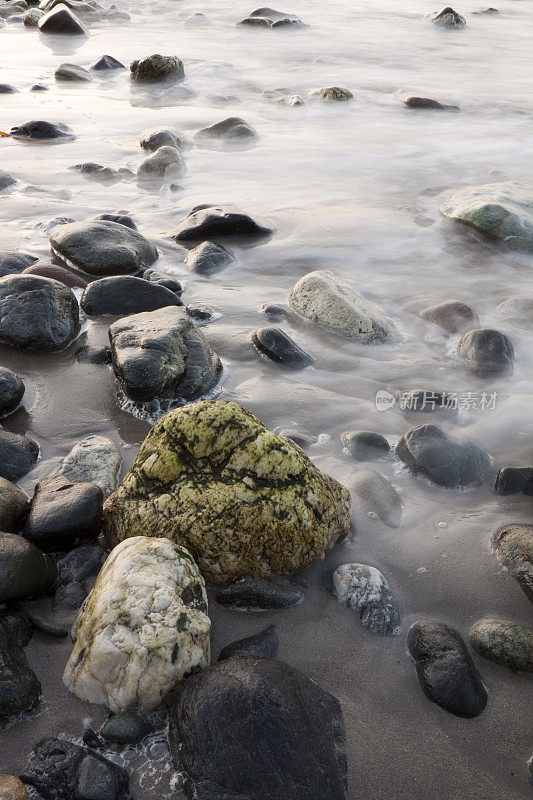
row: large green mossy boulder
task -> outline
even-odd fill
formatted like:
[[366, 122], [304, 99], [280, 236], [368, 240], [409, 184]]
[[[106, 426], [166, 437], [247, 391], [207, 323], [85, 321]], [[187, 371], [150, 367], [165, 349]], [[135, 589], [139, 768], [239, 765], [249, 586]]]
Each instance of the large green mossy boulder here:
[[335, 480], [317, 469], [301, 448], [288, 439], [268, 431], [255, 417], [236, 402], [202, 401], [171, 411], [157, 423], [146, 438], [134, 463], [118, 490], [107, 500], [104, 513], [104, 527], [109, 543], [114, 545], [132, 536], [163, 536], [189, 548], [207, 582], [224, 584], [247, 575], [263, 576], [295, 572], [317, 558], [350, 527], [350, 493]]

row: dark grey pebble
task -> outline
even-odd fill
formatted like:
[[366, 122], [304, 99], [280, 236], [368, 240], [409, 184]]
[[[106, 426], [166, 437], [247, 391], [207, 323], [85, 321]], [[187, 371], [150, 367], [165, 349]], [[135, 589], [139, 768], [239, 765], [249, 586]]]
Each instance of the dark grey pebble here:
[[227, 645], [220, 651], [218, 661], [222, 661], [235, 656], [252, 656], [272, 658], [276, 658], [279, 644], [279, 639], [275, 624], [271, 625], [266, 628], [255, 635], [238, 640]]
[[365, 461], [380, 458], [385, 456], [390, 452], [390, 447], [386, 438], [380, 434], [374, 432], [361, 430], [354, 430], [342, 433], [341, 440], [344, 448], [358, 461]]
[[60, 5], [55, 6], [42, 17], [39, 19], [38, 26], [40, 32], [48, 34], [59, 34], [64, 35], [87, 36], [86, 32], [81, 22], [73, 11], [61, 3]]
[[253, 127], [239, 117], [230, 117], [212, 125], [199, 130], [196, 135], [197, 139], [207, 138], [208, 139], [221, 139], [240, 140], [257, 138], [257, 134]]
[[99, 215], [95, 217], [95, 221], [101, 220], [114, 222], [125, 226], [135, 231], [137, 230], [136, 224], [132, 217], [126, 214], [111, 214], [105, 213]]
[[296, 589], [288, 590], [266, 580], [253, 578], [247, 578], [230, 585], [218, 591], [216, 595], [216, 601], [220, 604], [230, 608], [239, 609], [280, 609], [292, 607], [301, 604], [305, 597], [302, 591]]
[[458, 350], [459, 356], [463, 359], [468, 370], [479, 377], [490, 377], [509, 372], [513, 369], [514, 357], [514, 349], [511, 341], [506, 335], [496, 330], [483, 328], [470, 331], [464, 334], [459, 344]]
[[102, 727], [100, 731], [101, 736], [108, 741], [119, 744], [135, 744], [139, 742], [153, 730], [150, 724], [137, 714], [131, 711], [125, 711], [109, 717]]
[[176, 294], [181, 295], [183, 291], [182, 285], [178, 279], [172, 276], [155, 269], [148, 269], [143, 272], [142, 277], [146, 280], [150, 281], [165, 287]]
[[36, 462], [39, 454], [39, 447], [34, 441], [20, 434], [10, 432], [0, 428], [0, 476], [12, 482], [17, 480], [30, 471]]
[[456, 333], [465, 327], [474, 325], [478, 323], [478, 317], [475, 311], [467, 304], [458, 300], [449, 300], [431, 306], [421, 311], [419, 316], [438, 325], [450, 333]]
[[38, 257], [31, 254], [22, 252], [0, 250], [0, 277], [10, 274], [19, 273], [39, 260]]
[[309, 366], [313, 363], [312, 357], [307, 353], [281, 329], [274, 327], [265, 327], [252, 331], [251, 338], [253, 344], [260, 354], [281, 365], [295, 369], [302, 369]]
[[71, 166], [70, 169], [79, 173], [87, 178], [104, 184], [105, 185], [111, 185], [121, 180], [121, 176], [117, 171], [110, 167], [108, 167], [92, 162], [86, 162], [84, 163], [76, 164]]
[[267, 237], [273, 234], [273, 229], [261, 224], [246, 213], [232, 206], [199, 205], [193, 208], [185, 218], [172, 233], [172, 237], [177, 241], [206, 241], [222, 237]]
[[178, 306], [183, 305], [178, 295], [161, 285], [138, 277], [124, 275], [105, 277], [89, 283], [82, 296], [80, 303], [81, 308], [89, 316], [113, 315], [125, 315], [153, 311], [168, 306]]
[[182, 151], [184, 144], [183, 139], [176, 133], [169, 129], [155, 129], [144, 132], [141, 136], [140, 143], [141, 148], [150, 152], [154, 152], [161, 147], [166, 146], [170, 146]]
[[272, 303], [262, 304], [261, 311], [266, 317], [269, 321], [276, 322], [282, 321], [287, 315], [286, 309], [282, 306]]
[[233, 252], [219, 244], [207, 240], [190, 251], [187, 257], [186, 262], [191, 271], [202, 275], [209, 276], [214, 274], [231, 263], [235, 261]]
[[190, 304], [186, 306], [186, 310], [189, 316], [194, 320], [200, 322], [207, 322], [212, 319], [214, 313], [213, 309], [209, 306], [205, 304], [199, 303], [194, 304]]
[[69, 130], [66, 125], [60, 125], [46, 121], [40, 120], [34, 120], [25, 122], [18, 126], [11, 128], [11, 135], [15, 138], [34, 140], [46, 140], [63, 139], [71, 137]]
[[17, 533], [23, 526], [29, 507], [29, 499], [25, 492], [5, 478], [0, 477], [0, 531], [11, 533]]
[[17, 181], [15, 178], [8, 173], [0, 169], [0, 191], [3, 191], [12, 187], [16, 185]]
[[84, 732], [82, 738], [84, 744], [88, 747], [92, 749], [103, 749], [103, 743], [92, 728], [87, 728]]
[[491, 545], [499, 561], [518, 582], [523, 591], [532, 603], [533, 601], [533, 525], [525, 523], [510, 523], [499, 528], [491, 538]]
[[27, 616], [20, 610], [10, 608], [3, 611], [0, 609], [0, 626], [3, 626], [19, 648], [25, 648], [33, 636], [33, 627]]
[[75, 352], [77, 363], [100, 364], [111, 364], [111, 357], [109, 348], [105, 347], [93, 347], [86, 344]]
[[0, 719], [10, 717], [35, 707], [39, 701], [41, 690], [41, 686], [37, 677], [29, 665], [24, 652], [17, 644], [8, 631], [0, 621]]
[[520, 493], [529, 496], [533, 495], [533, 468], [527, 467], [504, 467], [499, 471], [495, 480], [494, 491], [496, 494], [506, 496]]
[[12, 85], [1, 83], [0, 86], [0, 94], [13, 94], [18, 92], [18, 90], [14, 87]]
[[89, 69], [96, 71], [112, 71], [126, 68], [125, 65], [112, 56], [108, 55], [104, 55], [94, 61], [90, 64]]
[[10, 414], [19, 406], [25, 391], [25, 387], [24, 383], [20, 377], [10, 370], [4, 367], [0, 367], [0, 417], [4, 417]]
[[57, 577], [57, 569], [54, 561], [32, 544], [19, 535], [0, 532], [0, 602], [23, 599], [29, 597], [39, 595], [52, 587]]

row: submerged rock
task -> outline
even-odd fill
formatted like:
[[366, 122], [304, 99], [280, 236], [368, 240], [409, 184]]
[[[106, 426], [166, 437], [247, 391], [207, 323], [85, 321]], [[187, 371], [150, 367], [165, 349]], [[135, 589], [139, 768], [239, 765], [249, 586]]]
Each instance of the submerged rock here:
[[298, 313], [328, 331], [363, 344], [388, 344], [400, 341], [400, 335], [391, 321], [387, 319], [377, 307], [357, 292], [338, 280], [330, 271], [313, 271], [301, 278], [293, 287], [289, 296], [289, 305]]
[[514, 349], [511, 341], [505, 334], [493, 329], [484, 328], [468, 331], [462, 338], [458, 347], [458, 354], [463, 359], [468, 370], [478, 376], [483, 378], [495, 376], [512, 370], [514, 361]]
[[108, 55], [104, 55], [90, 63], [89, 69], [98, 72], [106, 72], [127, 68], [122, 63], [112, 56]]
[[222, 369], [219, 357], [211, 348], [182, 307], [168, 306], [156, 311], [131, 315], [112, 324], [109, 330], [113, 368], [125, 394], [134, 401], [145, 402], [159, 398], [194, 400], [208, 393], [218, 382]]
[[9, 634], [0, 620], [0, 719], [10, 717], [33, 708], [39, 701], [41, 686], [37, 677], [30, 667], [23, 651]]
[[80, 611], [73, 630], [76, 642], [63, 677], [65, 685], [80, 698], [92, 703], [105, 703], [112, 711], [123, 711], [135, 705], [148, 712], [161, 707], [167, 696], [184, 677], [209, 665], [210, 653], [209, 635], [210, 627], [204, 582], [189, 552], [166, 539], [140, 536], [127, 539], [112, 551], [99, 574], [93, 590]]
[[130, 65], [131, 79], [137, 82], [143, 82], [147, 83], [164, 81], [166, 82], [182, 80], [185, 76], [183, 62], [178, 58], [174, 56], [163, 56], [159, 54], [155, 54], [138, 60], [132, 61]]
[[533, 603], [533, 525], [522, 523], [510, 523], [499, 528], [493, 535], [491, 539], [491, 545], [499, 561], [511, 574], [517, 581], [529, 600]]
[[498, 314], [516, 326], [528, 330], [533, 329], [533, 297], [512, 297], [507, 300], [499, 304], [497, 308]]
[[39, 19], [38, 26], [39, 30], [43, 33], [50, 34], [56, 34], [88, 36], [81, 22], [74, 12], [61, 2], [60, 4], [56, 5]]
[[91, 221], [66, 224], [54, 227], [50, 234], [50, 243], [53, 250], [61, 258], [88, 274], [98, 277], [109, 275], [136, 273], [152, 265], [158, 257], [158, 252], [154, 246], [138, 232], [118, 223], [107, 221]]
[[39, 446], [32, 440], [20, 434], [13, 433], [0, 428], [0, 476], [9, 481], [16, 481], [30, 471], [38, 459], [39, 453]]
[[185, 174], [185, 165], [179, 151], [174, 146], [161, 146], [141, 163], [137, 171], [138, 178], [145, 182], [153, 181], [170, 180], [178, 178]]
[[304, 675], [283, 663], [266, 658], [234, 657], [218, 663], [202, 673], [190, 678], [171, 713], [170, 728], [170, 746], [176, 768], [187, 775], [189, 792], [200, 800], [220, 800], [231, 797], [257, 800], [345, 800], [347, 788], [344, 725], [340, 705], [337, 700]]
[[533, 630], [517, 623], [492, 619], [483, 619], [474, 624], [469, 631], [470, 642], [476, 651], [486, 658], [510, 669], [526, 672], [533, 672]]
[[24, 395], [25, 389], [24, 383], [20, 376], [8, 369], [0, 366], [0, 418], [5, 417], [13, 412], [20, 404]]
[[218, 661], [222, 661], [235, 656], [252, 656], [268, 658], [275, 658], [278, 650], [279, 639], [275, 625], [270, 625], [259, 633], [228, 644], [219, 653]]
[[103, 738], [113, 743], [124, 744], [135, 744], [140, 741], [152, 731], [151, 725], [138, 715], [130, 711], [125, 711], [114, 715], [107, 720], [102, 727], [100, 732]]
[[93, 79], [89, 71], [82, 67], [74, 64], [66, 63], [62, 63], [55, 71], [54, 76], [56, 80], [63, 81], [74, 81], [89, 82], [93, 80]]
[[438, 101], [428, 98], [410, 95], [400, 92], [396, 92], [395, 95], [403, 104], [410, 108], [437, 110], [447, 110], [460, 111], [459, 107], [455, 105], [449, 105], [443, 104]]
[[17, 181], [15, 178], [8, 173], [0, 169], [0, 191], [3, 191], [12, 187], [16, 185]]
[[239, 22], [237, 26], [245, 26], [262, 27], [274, 29], [286, 27], [297, 28], [309, 27], [294, 15], [284, 12], [280, 12], [268, 7], [261, 7], [250, 13], [248, 17]]
[[467, 304], [457, 300], [449, 300], [431, 306], [419, 312], [419, 316], [438, 325], [450, 333], [456, 333], [466, 326], [471, 326], [477, 324], [479, 320], [475, 311]]
[[396, 528], [401, 524], [402, 508], [401, 498], [399, 494], [386, 477], [371, 469], [361, 469], [349, 475], [347, 483], [353, 498], [358, 502], [353, 502], [354, 512], [359, 504], [367, 514], [379, 517], [382, 522], [389, 527]]
[[522, 493], [528, 496], [533, 495], [533, 468], [526, 467], [522, 468], [504, 467], [498, 472], [493, 489], [496, 494], [507, 496]]
[[57, 124], [46, 121], [38, 120], [31, 120], [14, 127], [10, 130], [13, 138], [39, 141], [40, 140], [68, 139], [73, 138], [67, 126], [63, 124]]
[[515, 249], [533, 252], [533, 191], [529, 185], [512, 181], [508, 182], [469, 187], [458, 191], [445, 203], [440, 208], [441, 213], [446, 217], [473, 227], [487, 236], [500, 241]]
[[131, 800], [128, 775], [124, 768], [106, 759], [96, 752], [74, 744], [65, 739], [45, 738], [35, 745], [33, 753], [29, 756], [26, 771], [21, 777], [26, 784], [32, 786], [47, 800], [103, 800]]
[[223, 139], [235, 139], [239, 140], [256, 138], [257, 134], [253, 127], [238, 117], [230, 117], [212, 125], [199, 130], [196, 135], [196, 138]]
[[11, 533], [17, 533], [21, 528], [28, 510], [29, 504], [29, 499], [24, 491], [3, 477], [0, 477], [0, 531]]
[[341, 438], [343, 446], [348, 453], [358, 461], [364, 461], [382, 458], [388, 454], [390, 450], [389, 444], [386, 438], [380, 434], [374, 432], [361, 430], [355, 430], [342, 433]]
[[181, 151], [184, 145], [183, 141], [175, 131], [168, 129], [158, 129], [156, 128], [143, 133], [140, 138], [140, 144], [141, 148], [150, 152], [155, 152], [160, 148], [166, 146], [172, 147]]
[[213, 319], [214, 311], [210, 306], [202, 303], [194, 303], [186, 306], [186, 311], [193, 321], [197, 322], [199, 324], [208, 322]]
[[138, 534], [166, 536], [189, 549], [207, 580], [216, 584], [225, 584], [248, 575], [264, 576], [294, 572], [316, 559], [349, 528], [350, 505], [348, 491], [332, 478], [318, 470], [299, 447], [289, 440], [271, 433], [249, 412], [235, 402], [203, 401], [169, 412], [155, 425], [144, 442], [132, 468], [105, 507], [105, 527], [108, 540], [114, 543]]
[[341, 102], [353, 99], [353, 94], [349, 89], [338, 87], [327, 87], [325, 88], [319, 88], [312, 91], [311, 95], [328, 102]]
[[80, 328], [78, 303], [70, 288], [57, 281], [33, 275], [7, 275], [0, 279], [0, 342], [17, 347], [45, 352], [58, 351], [66, 347], [78, 333]]
[[284, 366], [296, 369], [302, 369], [308, 367], [313, 363], [313, 359], [288, 336], [285, 332], [278, 328], [272, 327], [265, 327], [253, 331], [251, 335], [251, 341], [258, 352], [271, 360]]
[[111, 494], [118, 486], [121, 461], [121, 455], [116, 445], [107, 438], [95, 435], [91, 435], [75, 444], [71, 450], [63, 460], [58, 472], [71, 481], [77, 483], [90, 483], [98, 485], [101, 489], [105, 498]]
[[247, 214], [232, 206], [223, 206], [201, 205], [194, 208], [178, 226], [171, 236], [177, 241], [206, 241], [213, 238], [232, 236], [266, 237], [273, 234], [274, 230], [260, 224]]
[[192, 272], [207, 276], [214, 274], [235, 261], [234, 254], [228, 249], [218, 244], [206, 240], [188, 252], [186, 263]]
[[436, 425], [421, 425], [413, 428], [402, 436], [396, 447], [396, 454], [409, 468], [416, 472], [420, 472], [437, 484], [449, 488], [481, 483], [485, 477], [490, 467], [490, 458], [487, 453], [472, 441], [455, 439], [449, 436]]
[[23, 532], [24, 537], [46, 552], [63, 551], [71, 550], [80, 539], [97, 540], [101, 527], [103, 494], [101, 488], [92, 483], [73, 483], [64, 476], [45, 479], [37, 484]]
[[266, 580], [255, 578], [246, 578], [221, 589], [216, 596], [216, 601], [223, 606], [234, 609], [246, 609], [250, 610], [257, 609], [265, 610], [289, 608], [301, 604], [305, 597], [303, 592], [297, 588], [290, 589], [284, 588]]
[[348, 563], [337, 568], [332, 575], [333, 591], [339, 602], [359, 612], [362, 625], [372, 633], [383, 635], [390, 635], [398, 632], [401, 620], [398, 604], [383, 574], [374, 567], [356, 563]]
[[114, 170], [113, 168], [104, 166], [94, 162], [83, 162], [85, 163], [76, 164], [68, 168], [78, 172], [86, 178], [92, 180], [99, 182], [105, 185], [111, 185], [118, 182], [123, 178], [119, 171]]
[[138, 277], [122, 275], [105, 277], [90, 283], [85, 290], [80, 301], [81, 308], [87, 315], [126, 315], [153, 311], [168, 306], [178, 306], [182, 304], [178, 296], [165, 287]]
[[445, 7], [439, 11], [430, 16], [430, 21], [437, 26], [447, 28], [458, 28], [466, 26], [466, 19], [463, 17], [451, 7]]
[[14, 534], [0, 532], [0, 603], [12, 600], [17, 600], [41, 594], [49, 589], [56, 580], [57, 572], [55, 562], [32, 544], [22, 537]]
[[445, 710], [459, 717], [471, 718], [480, 715], [487, 704], [487, 694], [480, 675], [459, 634], [453, 629], [445, 624], [428, 621], [418, 621], [411, 626], [407, 639], [409, 651], [415, 663], [418, 678], [425, 695], [433, 702]]

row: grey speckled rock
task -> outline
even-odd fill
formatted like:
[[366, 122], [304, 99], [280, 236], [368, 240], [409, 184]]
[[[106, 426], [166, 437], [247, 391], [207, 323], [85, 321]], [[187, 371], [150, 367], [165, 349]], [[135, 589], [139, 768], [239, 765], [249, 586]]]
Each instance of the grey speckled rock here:
[[62, 350], [74, 339], [80, 328], [78, 303], [70, 288], [55, 280], [28, 274], [8, 275], [0, 279], [0, 342], [17, 347], [36, 350], [42, 353]]
[[487, 453], [472, 441], [460, 440], [450, 437], [441, 429], [434, 425], [422, 425], [413, 428], [402, 436], [396, 447], [396, 454], [409, 468], [416, 472], [420, 472], [439, 485], [451, 488], [481, 483], [490, 469], [490, 459]]
[[459, 634], [447, 625], [430, 621], [418, 621], [411, 626], [407, 639], [408, 649], [415, 663], [417, 674], [423, 691], [430, 700], [449, 712], [460, 717], [470, 718], [478, 716], [485, 708], [487, 701], [487, 694], [480, 675]]
[[389, 453], [390, 447], [386, 438], [380, 434], [373, 432], [360, 430], [342, 432], [341, 439], [343, 446], [349, 453], [352, 457], [359, 461], [365, 461], [384, 457]]
[[137, 171], [137, 177], [143, 182], [171, 180], [181, 177], [185, 174], [185, 164], [178, 150], [172, 146], [161, 146], [141, 163]]
[[159, 709], [168, 695], [185, 676], [208, 666], [210, 657], [210, 623], [207, 613], [207, 599], [204, 582], [192, 557], [187, 550], [164, 538], [132, 537], [115, 547], [100, 572], [94, 587], [79, 613], [73, 631], [75, 645], [62, 679], [71, 692], [90, 703], [104, 703], [113, 711], [123, 711], [137, 705], [145, 711]]
[[384, 576], [380, 571], [373, 567], [357, 563], [348, 563], [337, 568], [332, 575], [333, 591], [339, 602], [359, 612], [362, 625], [372, 633], [383, 635], [398, 634], [401, 620], [398, 604]]
[[305, 598], [304, 592], [295, 588], [289, 589], [281, 587], [269, 581], [256, 578], [246, 578], [221, 589], [216, 596], [216, 602], [227, 607], [235, 609], [276, 609], [289, 608], [301, 604]]
[[374, 304], [366, 300], [363, 296], [338, 280], [330, 271], [314, 271], [301, 278], [293, 287], [289, 296], [289, 303], [296, 312], [328, 331], [363, 344], [388, 344], [398, 342], [401, 338], [395, 327]]
[[445, 28], [461, 28], [466, 26], [466, 20], [460, 14], [450, 7], [445, 7], [439, 11], [435, 13], [430, 17], [430, 21], [437, 26]]
[[526, 672], [533, 673], [533, 630], [517, 623], [492, 619], [483, 619], [474, 624], [470, 629], [469, 633], [470, 641], [475, 650], [484, 657], [510, 669]]
[[21, 712], [31, 709], [38, 703], [41, 690], [40, 682], [30, 667], [23, 651], [12, 638], [0, 621], [0, 719], [13, 716]]
[[29, 507], [29, 499], [24, 491], [4, 478], [0, 476], [0, 531], [11, 533], [15, 533], [19, 531], [22, 526]]
[[200, 205], [193, 208], [187, 216], [172, 233], [172, 237], [177, 241], [206, 241], [214, 238], [239, 236], [252, 237], [265, 237], [270, 235], [274, 232], [272, 228], [267, 227], [259, 223], [247, 214], [235, 207], [229, 206]]
[[275, 625], [271, 625], [258, 633], [249, 637], [244, 638], [226, 645], [220, 652], [218, 661], [222, 661], [235, 656], [251, 656], [271, 658], [275, 658], [277, 654], [279, 643], [279, 639]]
[[218, 663], [207, 670], [190, 678], [171, 713], [169, 737], [171, 752], [177, 769], [188, 776], [187, 794], [200, 800], [337, 800], [345, 800], [347, 789], [344, 725], [339, 702], [306, 676], [281, 662], [266, 658], [234, 657]]
[[0, 427], [0, 476], [9, 481], [16, 481], [30, 471], [38, 459], [39, 453], [39, 446], [32, 440], [22, 435], [7, 431]]
[[385, 476], [371, 469], [362, 469], [350, 474], [347, 480], [347, 485], [351, 492], [354, 511], [357, 509], [357, 500], [367, 513], [378, 517], [387, 527], [396, 528], [401, 524], [402, 506], [400, 495]]
[[84, 482], [96, 484], [103, 490], [104, 499], [111, 494], [118, 486], [121, 461], [121, 455], [116, 445], [110, 440], [104, 437], [92, 435], [75, 444], [63, 461], [59, 469], [59, 474], [63, 475], [73, 482]]
[[159, 256], [155, 247], [139, 233], [121, 224], [109, 221], [93, 221], [66, 224], [54, 227], [50, 234], [50, 245], [59, 257], [81, 270], [96, 277], [111, 275], [137, 273], [152, 265]]
[[158, 398], [181, 398], [185, 400], [194, 400], [206, 394], [216, 385], [222, 371], [222, 366], [217, 354], [210, 347], [182, 307], [171, 306], [155, 311], [132, 315], [113, 323], [109, 330], [111, 346], [113, 369], [127, 397], [135, 401], [145, 402]]
[[527, 597], [533, 602], [533, 525], [516, 523], [510, 523], [499, 528], [493, 535], [491, 539], [492, 546], [501, 564], [508, 569], [512, 576], [517, 580]]
[[159, 54], [156, 54], [131, 62], [130, 67], [132, 81], [150, 83], [163, 81], [168, 82], [182, 80], [185, 76], [183, 64], [181, 60], [174, 56], [163, 56]]
[[458, 347], [458, 354], [463, 359], [468, 370], [479, 377], [490, 377], [509, 372], [513, 369], [514, 357], [514, 349], [511, 341], [506, 335], [496, 330], [484, 328], [468, 331], [462, 338]]
[[441, 213], [446, 217], [473, 227], [485, 235], [498, 240], [515, 249], [533, 252], [533, 187], [519, 182], [508, 182], [470, 187], [458, 191], [440, 207]]
[[56, 579], [57, 575], [57, 569], [54, 561], [43, 553], [35, 546], [20, 536], [13, 534], [0, 532], [0, 603], [10, 600], [17, 600], [41, 594], [50, 588]]
[[214, 274], [235, 261], [234, 254], [228, 249], [211, 241], [206, 241], [189, 251], [185, 262], [192, 272], [207, 276]]
[[130, 800], [128, 773], [124, 768], [115, 764], [92, 750], [88, 750], [63, 739], [46, 738], [38, 742], [28, 760], [27, 768], [21, 778], [27, 784], [34, 787], [47, 800], [108, 800]]
[[100, 731], [103, 738], [113, 743], [124, 744], [134, 744], [140, 741], [151, 732], [152, 728], [149, 723], [137, 714], [130, 711], [125, 711], [112, 716], [105, 722]]
[[468, 305], [458, 300], [449, 300], [428, 307], [419, 312], [419, 316], [438, 325], [450, 333], [456, 333], [465, 327], [475, 325], [479, 322], [476, 312]]

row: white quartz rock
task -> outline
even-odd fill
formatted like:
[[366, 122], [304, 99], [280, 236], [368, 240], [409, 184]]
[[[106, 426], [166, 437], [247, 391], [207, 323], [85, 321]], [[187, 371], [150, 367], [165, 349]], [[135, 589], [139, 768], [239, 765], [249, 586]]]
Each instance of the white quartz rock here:
[[81, 609], [73, 628], [75, 645], [62, 679], [70, 691], [88, 702], [106, 704], [114, 713], [135, 706], [149, 712], [161, 707], [166, 697], [186, 675], [210, 665], [210, 621], [207, 615], [207, 599], [204, 582], [190, 553], [185, 549], [164, 538], [138, 536], [127, 539], [115, 547], [102, 567], [93, 589]]
[[64, 459], [59, 469], [59, 474], [63, 475], [73, 482], [87, 482], [97, 484], [102, 490], [106, 499], [118, 487], [121, 462], [121, 455], [116, 445], [107, 438], [95, 435], [91, 435], [77, 443], [74, 446]]

